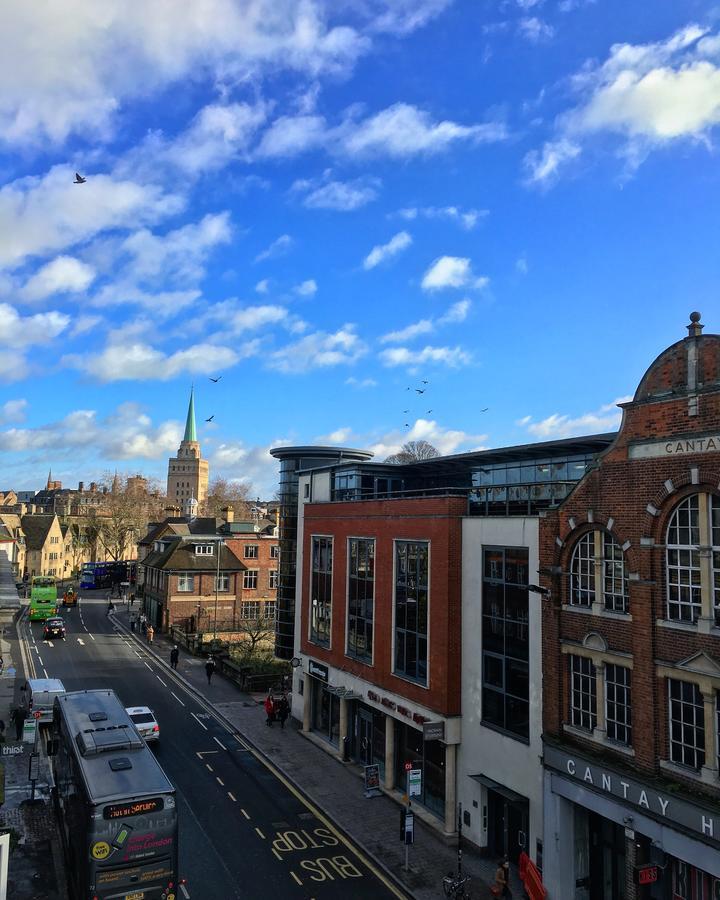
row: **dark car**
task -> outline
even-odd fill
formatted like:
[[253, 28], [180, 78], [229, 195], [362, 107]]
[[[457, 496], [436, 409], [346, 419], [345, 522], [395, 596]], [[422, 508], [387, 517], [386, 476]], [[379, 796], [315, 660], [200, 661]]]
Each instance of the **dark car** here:
[[65, 638], [66, 632], [64, 620], [60, 617], [50, 617], [45, 621], [43, 629], [43, 639], [58, 638]]

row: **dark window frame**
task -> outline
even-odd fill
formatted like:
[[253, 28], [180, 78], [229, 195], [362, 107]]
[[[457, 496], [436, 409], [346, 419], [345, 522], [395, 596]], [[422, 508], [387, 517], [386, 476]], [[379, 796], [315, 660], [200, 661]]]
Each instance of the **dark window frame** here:
[[375, 583], [375, 564], [376, 542], [374, 538], [358, 538], [352, 537], [348, 539], [347, 558], [347, 617], [346, 656], [372, 665], [373, 653]]
[[632, 670], [628, 667], [612, 663], [604, 663], [605, 691], [605, 723], [607, 739], [628, 746], [632, 746]]
[[309, 640], [319, 646], [330, 647], [331, 638], [332, 602], [333, 536], [312, 535], [311, 540], [310, 586], [310, 605]]
[[397, 539], [394, 543], [393, 638], [393, 674], [426, 687], [429, 682], [428, 659], [430, 552], [430, 541]]

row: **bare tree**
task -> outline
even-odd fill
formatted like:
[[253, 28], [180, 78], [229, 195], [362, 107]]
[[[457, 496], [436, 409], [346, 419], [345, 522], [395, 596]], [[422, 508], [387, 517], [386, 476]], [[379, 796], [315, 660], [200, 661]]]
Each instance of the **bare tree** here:
[[257, 617], [253, 618], [245, 616], [240, 619], [238, 630], [244, 634], [237, 642], [237, 646], [246, 658], [251, 658], [261, 651], [274, 637], [275, 631], [275, 619]]
[[160, 498], [150, 493], [143, 485], [140, 489], [135, 478], [128, 485], [128, 475], [116, 475], [104, 477], [104, 486], [107, 490], [103, 497], [102, 514], [97, 518], [101, 522], [100, 539], [111, 559], [116, 561], [125, 559], [134, 548], [137, 540], [145, 534], [148, 524], [157, 514], [161, 506]]
[[248, 499], [253, 488], [250, 483], [231, 480], [217, 476], [210, 484], [207, 496], [200, 505], [201, 514], [212, 517], [222, 517], [222, 508], [231, 507], [237, 519], [245, 519], [249, 517], [251, 503]]
[[425, 440], [410, 441], [402, 445], [400, 452], [387, 457], [385, 463], [399, 464], [410, 463], [416, 461], [435, 458], [440, 456], [439, 451], [431, 444]]

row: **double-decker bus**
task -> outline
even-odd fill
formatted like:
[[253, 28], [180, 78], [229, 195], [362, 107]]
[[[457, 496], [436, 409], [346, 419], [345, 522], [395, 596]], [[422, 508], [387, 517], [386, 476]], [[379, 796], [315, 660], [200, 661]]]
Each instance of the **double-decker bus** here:
[[88, 690], [68, 693], [56, 698], [48, 753], [52, 756], [55, 790], [72, 896], [78, 900], [109, 900], [113, 898], [138, 898], [156, 900], [177, 894], [178, 827], [175, 791], [152, 752], [140, 736], [116, 694], [110, 690]]
[[136, 580], [136, 561], [93, 562], [84, 563], [81, 568], [79, 588], [84, 590], [101, 589], [106, 589], [126, 581], [133, 586]]
[[51, 576], [33, 576], [31, 582], [29, 618], [32, 621], [43, 621], [56, 614], [58, 601], [56, 579]]

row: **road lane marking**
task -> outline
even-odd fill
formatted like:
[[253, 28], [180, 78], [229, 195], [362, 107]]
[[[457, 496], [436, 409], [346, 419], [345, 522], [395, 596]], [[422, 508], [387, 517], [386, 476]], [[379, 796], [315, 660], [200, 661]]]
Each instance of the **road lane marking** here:
[[227, 750], [227, 749], [217, 737], [213, 736], [214, 739], [223, 750]]
[[160, 676], [156, 674], [156, 676], [162, 685], [167, 686], [167, 684]]
[[242, 809], [241, 807], [241, 811], [244, 816], [247, 820], [250, 820], [251, 817], [250, 816], [243, 807]]
[[295, 872], [291, 871], [291, 874], [294, 879], [297, 883], [298, 885], [302, 886], [302, 882], [300, 878], [297, 876]]
[[231, 792], [227, 791], [228, 795], [233, 802], [237, 802], [237, 800], [234, 795]]
[[144, 665], [151, 671], [152, 671], [152, 667], [145, 661], [144, 660]]
[[46, 669], [43, 666], [43, 671], [45, 678], [47, 678], [49, 677]]
[[135, 650], [135, 655], [139, 658], [141, 658], [141, 654], [136, 651]]
[[191, 713], [191, 714], [202, 728], [207, 731], [208, 729], [206, 725], [201, 721], [195, 713]]
[[266, 839], [264, 834], [260, 828], [256, 826], [255, 829], [255, 830], [257, 833], [263, 840]]
[[207, 768], [211, 773], [214, 772], [213, 768], [207, 763], [205, 764]]
[[171, 691], [172, 696], [173, 696], [184, 708], [186, 704], [173, 692]]
[[179, 886], [185, 900], [190, 900], [190, 895], [187, 890], [184, 884], [181, 883], [180, 886]]
[[38, 661], [39, 661], [41, 666], [44, 666], [44, 664], [38, 650]]
[[88, 632], [89, 633], [89, 637], [94, 641], [95, 641], [95, 636], [94, 638], [93, 634]]
[[225, 786], [223, 781], [218, 777], [216, 775], [216, 779], [219, 784], [224, 787]]
[[278, 860], [283, 861], [283, 858], [281, 854], [274, 848], [272, 848], [272, 853], [276, 856]]
[[80, 644], [80, 645], [84, 646], [84, 642], [82, 638], [78, 637], [77, 640]]

